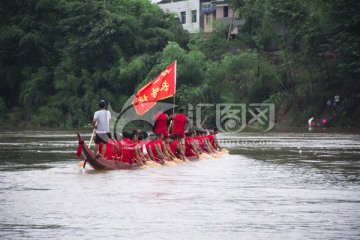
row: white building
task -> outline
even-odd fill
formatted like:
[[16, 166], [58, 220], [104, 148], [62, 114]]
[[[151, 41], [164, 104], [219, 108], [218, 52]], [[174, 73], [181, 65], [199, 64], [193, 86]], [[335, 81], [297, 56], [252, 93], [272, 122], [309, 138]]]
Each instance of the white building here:
[[191, 33], [196, 33], [200, 31], [200, 1], [198, 0], [186, 0], [182, 1], [179, 1], [167, 3], [159, 3], [158, 6], [165, 12], [171, 13], [175, 13], [178, 17], [184, 29], [189, 31]]

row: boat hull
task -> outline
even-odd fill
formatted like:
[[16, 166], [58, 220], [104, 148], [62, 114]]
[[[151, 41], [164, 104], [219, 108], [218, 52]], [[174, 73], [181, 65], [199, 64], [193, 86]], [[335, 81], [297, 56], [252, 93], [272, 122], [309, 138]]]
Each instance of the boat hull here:
[[79, 133], [77, 134], [78, 136], [79, 144], [81, 144], [82, 150], [82, 155], [84, 156], [86, 164], [89, 164], [93, 169], [98, 170], [111, 170], [130, 169], [139, 168], [140, 164], [139, 163], [135, 163], [131, 164], [122, 162], [117, 160], [109, 160], [101, 158], [97, 158], [93, 151], [90, 150], [86, 145], [81, 137]]

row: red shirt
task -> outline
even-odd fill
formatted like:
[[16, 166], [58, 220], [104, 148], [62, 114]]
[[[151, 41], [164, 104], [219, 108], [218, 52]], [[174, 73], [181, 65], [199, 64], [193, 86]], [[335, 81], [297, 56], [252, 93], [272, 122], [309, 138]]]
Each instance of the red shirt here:
[[175, 140], [169, 145], [170, 149], [174, 155], [178, 157], [179, 156], [178, 151], [178, 146], [180, 146], [180, 144], [181, 144], [179, 140]]
[[121, 145], [121, 153], [122, 151], [121, 160], [122, 162], [126, 162], [131, 164], [135, 162], [136, 155], [135, 152], [135, 148], [138, 147], [138, 143], [136, 142], [130, 142], [132, 141], [127, 142], [123, 141]]
[[121, 140], [116, 140], [114, 141], [117, 146], [119, 150], [120, 151], [116, 150], [116, 153], [115, 157], [118, 159], [122, 158], [121, 157], [121, 146], [123, 141]]
[[162, 112], [158, 112], [160, 113], [155, 114], [154, 118], [155, 120], [154, 127], [153, 131], [155, 134], [160, 132], [163, 133], [164, 136], [169, 136], [169, 134], [167, 128], [167, 124], [168, 118], [166, 114]]
[[195, 156], [197, 155], [193, 152], [191, 144], [194, 139], [192, 138], [185, 138], [185, 156], [188, 157]]
[[104, 156], [105, 159], [115, 159], [116, 153], [115, 141], [111, 140], [113, 139], [108, 139], [108, 143], [106, 145], [106, 150]]
[[187, 118], [185, 115], [179, 113], [177, 114], [176, 114], [174, 119], [173, 122], [173, 128], [171, 134], [173, 134], [175, 133], [179, 135], [179, 138], [184, 138], [185, 126], [187, 122], [188, 119]]
[[198, 141], [199, 145], [202, 150], [202, 151], [206, 151], [203, 144], [204, 138], [203, 136], [197, 136], [193, 138], [196, 138], [194, 139]]
[[160, 149], [164, 154], [165, 150], [164, 148], [166, 147], [163, 145], [165, 145], [164, 141], [162, 139], [158, 139], [156, 142], [158, 145]]
[[216, 149], [214, 137], [214, 135], [210, 134], [206, 136], [206, 137], [211, 145], [212, 147]]
[[[159, 162], [160, 161], [160, 157], [159, 157], [155, 148], [155, 145], [159, 143], [156, 141], [152, 141], [148, 143], [147, 147], [150, 148], [150, 149], [153, 154], [155, 161]], [[151, 156], [150, 153], [149, 155]]]

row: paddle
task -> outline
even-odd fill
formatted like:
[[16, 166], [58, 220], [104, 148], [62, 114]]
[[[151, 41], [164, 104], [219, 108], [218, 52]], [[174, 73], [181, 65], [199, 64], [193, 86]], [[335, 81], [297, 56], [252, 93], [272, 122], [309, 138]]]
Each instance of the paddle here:
[[214, 158], [220, 158], [220, 156], [215, 153], [210, 153], [209, 155]]
[[[90, 149], [92, 143], [95, 133], [96, 129], [94, 127], [92, 134], [92, 135], [89, 142], [88, 147]], [[85, 168], [86, 164], [86, 158], [83, 164], [83, 168]]]
[[142, 153], [139, 148], [141, 146], [137, 145], [134, 148], [135, 155], [133, 159], [138, 163], [139, 163], [141, 168], [143, 169], [147, 169], [147, 166], [143, 164], [145, 163], [141, 162], [143, 161], [142, 154]]
[[177, 166], [177, 165], [174, 161], [166, 160], [165, 159], [167, 158], [164, 153], [161, 153], [163, 159], [164, 165], [171, 166]]
[[182, 160], [178, 158], [174, 158], [173, 161], [176, 163], [182, 163], [185, 161], [182, 161]]
[[95, 133], [96, 129], [94, 127], [92, 134], [92, 135], [89, 142], [88, 147], [90, 149], [92, 143]]
[[134, 158], [136, 162], [140, 164], [140, 168], [145, 169], [147, 169], [147, 166], [143, 164], [142, 160], [138, 160], [136, 157]]
[[162, 166], [156, 162], [152, 160], [148, 160], [147, 159], [146, 164], [152, 167], [155, 167]]
[[212, 157], [208, 154], [206, 153], [202, 153], [201, 152], [200, 157], [202, 157], [202, 159], [206, 159], [206, 160]]
[[220, 151], [223, 153], [228, 154], [230, 152], [226, 149], [222, 148]]
[[163, 159], [164, 165], [169, 166], [177, 166], [177, 164], [175, 162], [171, 161], [164, 160]]

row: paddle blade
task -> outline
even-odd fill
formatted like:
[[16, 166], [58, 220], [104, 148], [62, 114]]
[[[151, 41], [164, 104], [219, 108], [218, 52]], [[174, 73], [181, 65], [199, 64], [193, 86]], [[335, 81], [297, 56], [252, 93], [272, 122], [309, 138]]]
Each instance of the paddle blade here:
[[185, 162], [177, 158], [175, 158], [172, 160], [176, 163], [182, 163]]
[[169, 166], [176, 166], [178, 165], [174, 162], [168, 161], [164, 161], [164, 165]]
[[209, 159], [211, 156], [207, 154], [203, 153], [201, 155], [200, 153], [200, 158], [198, 159]]
[[79, 168], [85, 167], [84, 166], [85, 161], [81, 161], [76, 164]]
[[229, 152], [229, 151], [223, 148], [224, 149], [219, 150], [222, 152], [228, 154]]
[[151, 167], [156, 167], [161, 166], [161, 165], [153, 161], [147, 161], [146, 164]]

